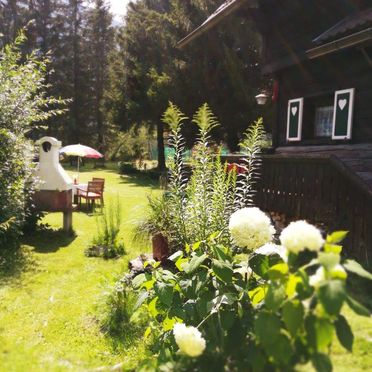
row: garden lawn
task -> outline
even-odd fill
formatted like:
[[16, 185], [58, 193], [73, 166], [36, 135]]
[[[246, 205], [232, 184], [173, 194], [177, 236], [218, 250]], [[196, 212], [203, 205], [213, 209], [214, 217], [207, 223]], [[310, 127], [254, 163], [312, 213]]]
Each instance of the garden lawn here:
[[[106, 178], [105, 203], [116, 202], [118, 196], [122, 204], [123, 220], [122, 236], [125, 242], [128, 255], [116, 260], [106, 260], [99, 258], [87, 258], [84, 253], [96, 231], [95, 216], [82, 212], [74, 212], [73, 221], [76, 237], [69, 237], [55, 231], [47, 231], [25, 238], [24, 252], [30, 251], [25, 260], [19, 260], [20, 268], [14, 267], [0, 273], [0, 371], [76, 371], [114, 365], [124, 361], [125, 366], [135, 366], [141, 347], [136, 340], [125, 350], [116, 348], [110, 338], [100, 327], [100, 317], [105, 314], [104, 305], [105, 291], [114, 281], [117, 275], [125, 270], [129, 259], [137, 255], [144, 247], [132, 242], [133, 221], [143, 215], [147, 201], [146, 195], [158, 192], [156, 183], [142, 177], [138, 178], [120, 177], [114, 169], [105, 170], [86, 170], [81, 173], [80, 182], [86, 182], [94, 176]], [[50, 224], [52, 228], [59, 229], [62, 224], [62, 213], [49, 213], [42, 222]]]
[[[77, 237], [69, 237], [59, 232], [49, 230], [30, 237], [25, 237], [24, 252], [30, 251], [23, 260], [18, 260], [20, 267], [13, 267], [5, 271], [0, 271], [0, 372], [67, 371], [85, 371], [105, 366], [109, 367], [123, 362], [124, 370], [135, 368], [138, 361], [144, 354], [144, 346], [141, 339], [134, 339], [130, 345], [115, 347], [115, 343], [102, 328], [100, 321], [106, 314], [105, 304], [105, 296], [119, 274], [127, 269], [128, 260], [147, 248], [137, 242], [132, 242], [133, 222], [145, 214], [146, 195], [159, 192], [156, 183], [142, 177], [120, 177], [114, 169], [100, 170], [86, 169], [81, 173], [80, 182], [86, 182], [94, 176], [106, 178], [105, 203], [116, 202], [117, 195], [122, 203], [123, 221], [122, 235], [129, 255], [117, 260], [104, 260], [100, 258], [88, 258], [83, 255], [95, 232], [95, 218], [91, 213], [79, 212], [74, 213], [74, 226]], [[354, 354], [346, 353], [337, 342], [333, 349], [334, 370], [338, 372], [363, 371], [372, 370], [372, 320], [355, 315], [346, 307], [344, 312], [349, 319], [355, 335]], [[43, 222], [50, 224], [53, 229], [61, 228], [62, 213], [51, 213], [44, 218]], [[299, 369], [303, 371], [313, 370], [309, 365]]]

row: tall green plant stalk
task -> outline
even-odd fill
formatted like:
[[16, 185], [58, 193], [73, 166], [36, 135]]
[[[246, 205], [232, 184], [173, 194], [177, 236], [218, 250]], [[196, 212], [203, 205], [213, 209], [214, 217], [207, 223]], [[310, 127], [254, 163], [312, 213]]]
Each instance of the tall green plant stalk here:
[[236, 172], [234, 171], [227, 172], [227, 164], [222, 164], [219, 152], [216, 157], [214, 165], [211, 204], [211, 212], [210, 220], [211, 226], [210, 230], [215, 231], [222, 231], [222, 236], [227, 237], [228, 235], [227, 230], [229, 217], [234, 211], [234, 206], [236, 182]]
[[235, 210], [245, 207], [254, 205], [255, 186], [260, 177], [260, 170], [262, 162], [261, 154], [262, 144], [265, 138], [265, 132], [263, 124], [263, 118], [258, 118], [245, 132], [243, 141], [240, 143], [241, 151], [244, 155], [243, 160], [245, 165], [246, 171], [242, 174], [238, 176], [237, 185], [237, 190], [235, 204]]
[[192, 225], [190, 231], [190, 238], [193, 237], [195, 241], [204, 240], [208, 237], [211, 223], [213, 188], [214, 167], [214, 156], [209, 148], [210, 134], [212, 130], [219, 125], [218, 121], [207, 104], [205, 102], [197, 111], [194, 116], [192, 121], [198, 126], [199, 131], [196, 146], [197, 150], [191, 179], [188, 190], [189, 206], [189, 219]]
[[185, 149], [185, 142], [182, 133], [182, 124], [187, 118], [176, 105], [175, 106], [171, 101], [168, 108], [165, 112], [162, 119], [165, 124], [169, 125], [170, 131], [169, 145], [174, 149], [174, 158], [168, 163], [169, 171], [169, 206], [171, 214], [171, 217], [174, 221], [173, 227], [175, 238], [179, 244], [185, 245], [187, 235], [185, 218], [186, 196], [187, 177], [185, 175], [184, 155]]
[[97, 233], [92, 242], [97, 245], [111, 246], [115, 246], [117, 244], [118, 236], [119, 235], [122, 222], [122, 218], [121, 205], [119, 198], [115, 202], [109, 203], [109, 205], [104, 207], [101, 215], [97, 216]]
[[164, 123], [168, 125], [170, 130], [170, 146], [175, 150], [174, 157], [169, 162], [169, 177], [168, 190], [160, 199], [150, 199], [150, 211], [146, 220], [141, 222], [137, 229], [137, 235], [152, 234], [160, 231], [169, 239], [171, 250], [182, 249], [188, 244], [207, 240], [211, 234], [219, 231], [218, 240], [224, 242], [228, 242], [230, 238], [227, 227], [229, 218], [238, 205], [246, 205], [246, 200], [252, 201], [253, 188], [251, 184], [255, 179], [258, 172], [259, 163], [257, 154], [259, 154], [263, 133], [261, 118], [248, 131], [242, 145], [243, 149], [247, 154], [247, 173], [240, 177], [237, 189], [237, 176], [235, 171], [227, 172], [227, 166], [221, 163], [220, 153], [212, 151], [210, 144], [211, 131], [219, 125], [216, 118], [207, 104], [202, 105], [191, 120], [198, 126], [198, 135], [195, 147], [195, 156], [192, 163], [192, 173], [189, 180], [186, 174], [184, 160], [185, 143], [182, 133], [182, 126], [187, 117], [171, 102], [162, 119]]

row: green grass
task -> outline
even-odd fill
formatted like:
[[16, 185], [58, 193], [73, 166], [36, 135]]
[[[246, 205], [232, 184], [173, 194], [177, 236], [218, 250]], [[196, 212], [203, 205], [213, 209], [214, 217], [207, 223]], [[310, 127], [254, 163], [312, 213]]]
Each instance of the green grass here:
[[[125, 350], [116, 349], [110, 337], [104, 333], [100, 326], [99, 318], [103, 315], [104, 292], [114, 281], [116, 276], [126, 270], [128, 260], [145, 249], [132, 241], [133, 222], [144, 213], [144, 207], [147, 201], [146, 196], [151, 193], [158, 192], [156, 184], [142, 177], [120, 177], [114, 169], [82, 171], [80, 179], [83, 183], [93, 176], [106, 178], [105, 202], [116, 201], [117, 194], [121, 200], [123, 212], [123, 227], [121, 233], [125, 243], [128, 255], [118, 260], [104, 260], [100, 258], [88, 258], [83, 255], [95, 232], [95, 217], [91, 214], [80, 212], [74, 213], [73, 220], [76, 237], [68, 237], [57, 231], [43, 232], [31, 237], [25, 237], [25, 242], [30, 248], [24, 246], [25, 255], [14, 259], [21, 266], [16, 270], [9, 270], [0, 276], [0, 371], [51, 371], [84, 370], [113, 365], [124, 361], [126, 366], [134, 365], [142, 346], [134, 341], [132, 345]], [[49, 213], [42, 222], [50, 224], [53, 229], [59, 229], [62, 224], [62, 213]]]
[[[87, 167], [81, 174], [80, 179], [84, 183], [94, 176], [106, 178], [105, 202], [116, 201], [116, 195], [120, 197], [123, 210], [123, 227], [121, 233], [125, 243], [128, 255], [118, 260], [104, 260], [100, 258], [88, 258], [83, 255], [95, 232], [95, 218], [92, 214], [81, 212], [74, 213], [75, 237], [69, 237], [57, 231], [47, 231], [25, 238], [24, 254], [13, 256], [14, 266], [0, 273], [0, 371], [84, 371], [106, 366], [111, 366], [124, 362], [124, 369], [134, 368], [138, 360], [145, 351], [140, 338], [124, 344], [118, 343], [102, 330], [100, 321], [107, 310], [104, 306], [107, 290], [114, 282], [117, 276], [126, 270], [128, 260], [147, 249], [133, 241], [133, 222], [144, 214], [148, 194], [159, 192], [156, 183], [142, 177], [120, 177], [114, 169], [94, 170]], [[334, 370], [338, 372], [365, 371], [372, 369], [372, 319], [356, 316], [346, 307], [344, 311], [355, 333], [354, 354], [348, 353], [336, 342], [333, 348], [333, 356]], [[43, 222], [50, 224], [53, 229], [60, 229], [62, 222], [62, 213], [53, 213], [46, 216]], [[300, 370], [311, 370], [310, 366]]]

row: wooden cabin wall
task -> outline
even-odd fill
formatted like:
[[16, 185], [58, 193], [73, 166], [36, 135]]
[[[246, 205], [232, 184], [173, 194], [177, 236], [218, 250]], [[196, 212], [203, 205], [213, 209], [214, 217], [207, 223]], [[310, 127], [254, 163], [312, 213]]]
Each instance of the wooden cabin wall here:
[[339, 21], [359, 9], [365, 7], [364, 2], [348, 0], [261, 0], [259, 11], [258, 26], [260, 30], [264, 35], [265, 41], [265, 55], [264, 57], [266, 64], [275, 64], [279, 62], [293, 59], [304, 56], [304, 51], [314, 46], [312, 40], [333, 26]]
[[[304, 97], [303, 138], [298, 144], [309, 143], [309, 137], [313, 129], [313, 118], [306, 115], [306, 105], [309, 99], [319, 96], [330, 95], [333, 106], [334, 91], [344, 89], [355, 88], [354, 116], [351, 142], [356, 143], [372, 142], [372, 67], [359, 49], [351, 48], [299, 64], [276, 73], [279, 84], [279, 98], [277, 110], [277, 118], [274, 130], [275, 144], [281, 146], [286, 145], [287, 109], [288, 100], [296, 98]], [[365, 50], [372, 57], [372, 46]], [[315, 144], [320, 143], [315, 138], [311, 140]], [[329, 143], [338, 143], [329, 139]]]

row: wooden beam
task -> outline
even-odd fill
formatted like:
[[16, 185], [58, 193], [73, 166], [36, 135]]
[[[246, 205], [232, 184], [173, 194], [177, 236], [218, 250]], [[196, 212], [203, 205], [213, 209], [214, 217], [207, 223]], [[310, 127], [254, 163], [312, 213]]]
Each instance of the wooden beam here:
[[336, 40], [325, 44], [315, 48], [310, 49], [305, 52], [310, 59], [314, 59], [324, 55], [356, 45], [372, 40], [372, 27], [367, 29], [342, 38]]
[[176, 46], [178, 49], [182, 49], [186, 46], [191, 42], [196, 39], [219, 23], [226, 17], [240, 8], [245, 4], [248, 3], [252, 4], [252, 6], [257, 6], [257, 0], [232, 0], [231, 2], [219, 11], [218, 10], [208, 18], [205, 22], [195, 29], [189, 34], [177, 43]]

